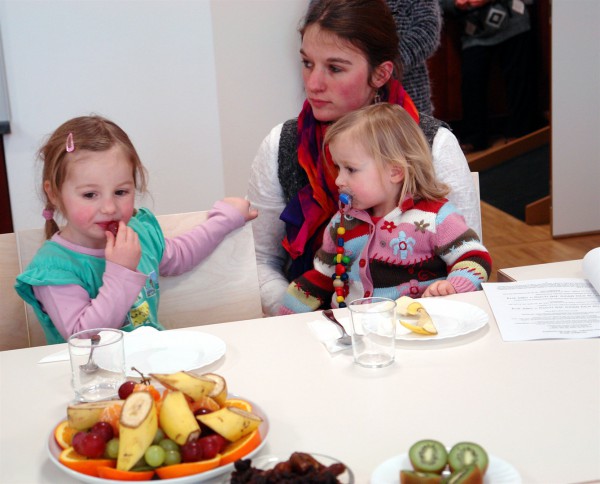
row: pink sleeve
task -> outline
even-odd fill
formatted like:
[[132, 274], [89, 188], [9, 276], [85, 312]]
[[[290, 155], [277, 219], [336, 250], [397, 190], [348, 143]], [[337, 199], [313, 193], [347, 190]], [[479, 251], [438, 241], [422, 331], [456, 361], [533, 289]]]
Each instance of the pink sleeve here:
[[59, 332], [66, 339], [71, 335], [82, 330], [101, 327], [118, 328], [122, 327], [126, 316], [145, 283], [147, 278], [145, 274], [130, 270], [117, 264], [107, 261], [102, 285], [96, 298], [91, 300], [86, 290], [78, 285], [48, 286], [35, 286], [33, 290], [35, 295]]
[[172, 239], [165, 239], [165, 248], [158, 272], [163, 276], [171, 276], [180, 274], [190, 270], [212, 253], [215, 249], [231, 231], [243, 226], [245, 222], [241, 213], [231, 205], [223, 201], [219, 201], [214, 204], [213, 208], [209, 213], [209, 218], [188, 232]]

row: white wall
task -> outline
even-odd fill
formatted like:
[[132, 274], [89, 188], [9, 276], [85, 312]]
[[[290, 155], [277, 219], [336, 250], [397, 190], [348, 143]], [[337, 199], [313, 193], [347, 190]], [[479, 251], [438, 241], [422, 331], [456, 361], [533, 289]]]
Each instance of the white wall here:
[[557, 236], [599, 231], [600, 227], [600, 32], [600, 2], [596, 0], [553, 0], [552, 5], [552, 217], [552, 233]]
[[98, 113], [115, 121], [128, 132], [150, 173], [150, 198], [144, 202], [158, 214], [182, 212], [209, 208], [215, 200], [227, 195], [244, 195], [251, 161], [261, 140], [273, 125], [297, 114], [302, 100], [296, 27], [308, 0], [158, 0], [20, 1], [0, 0], [0, 24], [8, 84], [12, 133], [4, 138], [13, 219], [15, 230], [40, 227], [43, 223], [39, 193], [39, 167], [35, 155], [44, 138], [61, 123], [74, 116]]

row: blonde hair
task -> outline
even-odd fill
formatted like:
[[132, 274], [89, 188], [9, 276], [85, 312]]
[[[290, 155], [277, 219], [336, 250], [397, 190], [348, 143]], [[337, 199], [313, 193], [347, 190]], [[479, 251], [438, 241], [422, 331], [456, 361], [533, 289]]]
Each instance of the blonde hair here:
[[434, 201], [442, 199], [450, 192], [449, 187], [437, 179], [434, 170], [430, 146], [421, 129], [405, 109], [396, 104], [378, 103], [357, 110], [343, 116], [328, 129], [324, 141], [324, 146], [328, 145], [343, 133], [348, 133], [363, 146], [365, 150], [382, 168], [386, 165], [400, 167], [404, 174], [403, 185], [400, 196], [399, 204], [410, 194], [413, 198]]
[[[121, 147], [127, 156], [131, 164], [132, 173], [136, 189], [141, 194], [145, 193], [147, 188], [147, 173], [128, 135], [117, 125], [113, 122], [100, 116], [94, 115], [74, 118], [64, 123], [53, 132], [39, 151], [39, 157], [43, 163], [42, 178], [42, 192], [45, 204], [45, 209], [62, 211], [64, 213], [63, 207], [54, 205], [43, 188], [47, 181], [49, 188], [58, 198], [67, 175], [67, 170], [74, 157], [72, 153], [82, 150], [97, 152], [106, 151], [117, 145]], [[55, 219], [46, 220], [45, 229], [46, 238], [51, 238], [59, 229]], [[67, 145], [71, 147], [67, 152]]]

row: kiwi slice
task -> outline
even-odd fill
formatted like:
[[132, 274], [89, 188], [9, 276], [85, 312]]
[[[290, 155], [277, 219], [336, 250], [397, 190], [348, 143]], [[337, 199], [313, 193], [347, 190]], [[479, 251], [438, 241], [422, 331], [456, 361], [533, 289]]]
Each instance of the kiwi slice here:
[[417, 442], [412, 445], [409, 450], [409, 459], [413, 467], [416, 471], [440, 474], [446, 466], [448, 461], [448, 454], [444, 445], [438, 441], [429, 439], [425, 439]]
[[406, 470], [400, 470], [400, 484], [441, 484], [442, 480], [442, 476], [440, 474]]
[[472, 464], [462, 468], [461, 470], [454, 472], [449, 476], [442, 480], [442, 484], [483, 484], [483, 475], [480, 469], [476, 465]]
[[454, 445], [451, 449], [448, 455], [448, 463], [452, 472], [458, 471], [469, 465], [475, 465], [480, 469], [482, 474], [485, 474], [489, 461], [487, 453], [480, 445], [472, 442], [461, 442]]

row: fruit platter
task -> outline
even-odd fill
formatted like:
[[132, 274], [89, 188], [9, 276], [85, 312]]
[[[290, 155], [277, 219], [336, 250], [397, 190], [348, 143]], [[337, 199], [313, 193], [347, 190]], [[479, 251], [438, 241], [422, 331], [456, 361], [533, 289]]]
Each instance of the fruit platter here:
[[225, 378], [215, 373], [200, 374], [184, 371], [174, 373], [142, 375], [139, 380], [129, 380], [120, 386], [118, 399], [105, 401], [70, 404], [66, 410], [66, 418], [57, 423], [49, 437], [48, 448], [51, 461], [64, 472], [81, 481], [92, 483], [102, 483], [123, 481], [152, 482], [164, 480], [170, 483], [201, 482], [232, 471], [234, 461], [254, 456], [264, 446], [269, 430], [269, 422], [264, 412], [253, 402], [229, 393]]

